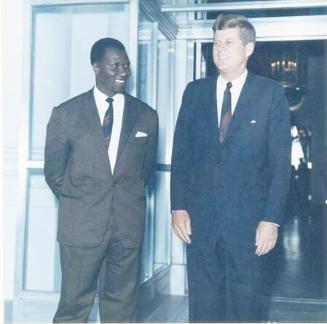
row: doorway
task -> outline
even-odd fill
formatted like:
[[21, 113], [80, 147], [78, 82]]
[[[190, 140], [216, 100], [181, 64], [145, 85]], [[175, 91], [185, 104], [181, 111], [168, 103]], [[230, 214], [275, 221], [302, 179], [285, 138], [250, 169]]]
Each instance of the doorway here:
[[[290, 106], [292, 146], [292, 173], [285, 222], [280, 232], [279, 244], [273, 253], [273, 261], [272, 266], [276, 268], [273, 283], [272, 299], [273, 303], [271, 320], [284, 321], [324, 321], [326, 317], [326, 302], [327, 298], [326, 279], [327, 270], [326, 265], [327, 252], [326, 243], [327, 230], [326, 211], [327, 188], [326, 183], [326, 116], [327, 98], [325, 93], [327, 77], [327, 40], [309, 40], [307, 41], [261, 41], [256, 44], [255, 50], [248, 63], [248, 68], [251, 72], [277, 80], [283, 85]], [[201, 58], [202, 66], [198, 70], [202, 71], [202, 76], [209, 76], [217, 74], [212, 57], [212, 42], [203, 42], [201, 46]]]

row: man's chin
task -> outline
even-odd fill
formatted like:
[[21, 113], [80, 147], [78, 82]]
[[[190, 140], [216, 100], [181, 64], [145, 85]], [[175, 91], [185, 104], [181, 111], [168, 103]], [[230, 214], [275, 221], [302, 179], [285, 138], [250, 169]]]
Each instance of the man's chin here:
[[116, 87], [115, 90], [116, 93], [121, 93], [121, 94], [125, 92], [125, 87]]

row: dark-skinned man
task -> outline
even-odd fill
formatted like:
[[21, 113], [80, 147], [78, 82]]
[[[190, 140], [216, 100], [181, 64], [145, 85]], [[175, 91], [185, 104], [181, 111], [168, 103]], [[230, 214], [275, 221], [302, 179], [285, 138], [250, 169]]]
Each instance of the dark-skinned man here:
[[62, 273], [62, 283], [60, 299], [54, 322], [87, 322], [98, 287], [100, 318], [101, 322], [135, 322], [142, 241], [144, 228], [145, 204], [145, 188], [154, 166], [157, 145], [158, 127], [158, 120], [156, 112], [144, 103], [124, 91], [130, 74], [130, 62], [123, 44], [118, 40], [111, 38], [103, 38], [94, 43], [91, 50], [91, 63], [95, 76], [95, 88], [73, 98], [54, 108], [47, 129], [45, 152], [45, 179], [59, 202], [57, 239], [60, 245], [60, 257]]

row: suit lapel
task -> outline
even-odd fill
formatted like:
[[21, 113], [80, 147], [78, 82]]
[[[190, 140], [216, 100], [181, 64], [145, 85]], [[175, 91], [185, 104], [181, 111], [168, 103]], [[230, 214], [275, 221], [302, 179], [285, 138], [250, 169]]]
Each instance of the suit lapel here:
[[105, 142], [102, 130], [101, 123], [95, 101], [93, 93], [93, 89], [86, 93], [85, 101], [84, 102], [84, 106], [81, 110], [82, 119], [87, 126], [88, 130], [94, 139], [96, 144], [97, 152], [99, 152], [99, 157], [102, 163], [109, 172], [105, 172], [104, 176], [107, 175], [111, 178], [111, 169], [108, 155], [108, 151]]
[[125, 99], [123, 117], [119, 143], [117, 155], [116, 165], [123, 149], [133, 129], [135, 124], [138, 119], [139, 115], [137, 108], [137, 106], [131, 96], [127, 94], [125, 94]]
[[218, 113], [217, 108], [217, 76], [207, 78], [207, 83], [204, 91], [199, 95], [203, 97], [202, 106], [207, 108], [202, 110], [206, 120], [208, 120], [208, 129], [203, 129], [204, 137], [205, 144], [207, 145], [211, 142], [210, 147], [213, 147], [218, 157], [222, 149], [219, 140]]
[[[208, 90], [208, 94], [207, 99], [208, 101], [206, 106], [209, 107], [209, 117], [211, 125], [212, 133], [216, 143], [218, 139], [219, 130], [218, 123], [217, 101], [217, 78], [216, 76], [209, 79]], [[220, 144], [219, 142], [218, 140], [218, 144]]]
[[245, 120], [250, 110], [251, 104], [250, 102], [253, 97], [252, 92], [253, 88], [252, 75], [248, 71], [248, 75], [241, 92], [230, 123], [228, 129], [223, 145], [227, 145], [226, 144], [233, 135], [241, 123], [241, 122]]

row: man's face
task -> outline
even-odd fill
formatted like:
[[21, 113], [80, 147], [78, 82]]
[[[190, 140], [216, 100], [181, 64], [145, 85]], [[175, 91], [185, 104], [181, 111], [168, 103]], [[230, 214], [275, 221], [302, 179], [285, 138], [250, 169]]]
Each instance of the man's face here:
[[233, 28], [229, 28], [222, 30], [217, 30], [214, 35], [213, 56], [214, 62], [217, 68], [222, 76], [229, 81], [231, 81], [236, 78], [243, 73], [246, 67], [247, 61], [249, 57], [252, 53], [254, 48], [254, 44], [252, 43], [245, 44], [241, 41], [240, 36], [240, 29], [237, 27]]
[[96, 84], [99, 89], [107, 95], [111, 97], [118, 93], [124, 93], [127, 81], [130, 75], [130, 62], [128, 57], [125, 51], [114, 48], [107, 48], [102, 61], [93, 64], [93, 69], [95, 73], [96, 77]]

